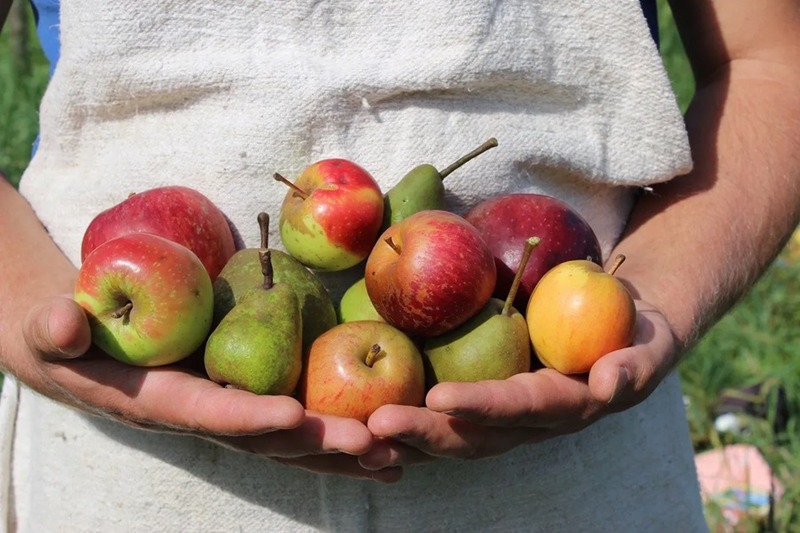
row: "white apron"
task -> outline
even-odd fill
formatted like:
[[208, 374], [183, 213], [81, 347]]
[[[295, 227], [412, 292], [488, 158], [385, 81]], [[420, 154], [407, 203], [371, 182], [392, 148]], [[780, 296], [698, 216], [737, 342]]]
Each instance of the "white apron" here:
[[[62, 0], [61, 57], [41, 107], [41, 143], [20, 188], [65, 254], [78, 265], [82, 233], [95, 213], [138, 191], [164, 184], [187, 184], [209, 196], [230, 218], [244, 245], [257, 245], [256, 213], [264, 209], [276, 215], [286, 189], [270, 177], [277, 171], [293, 178], [308, 164], [325, 157], [349, 157], [371, 172], [386, 190], [418, 163], [444, 166], [493, 135], [500, 145], [446, 178], [449, 208], [461, 213], [487, 196], [514, 191], [544, 192], [564, 199], [590, 220], [607, 255], [622, 230], [637, 187], [685, 173], [691, 165], [683, 122], [636, 0], [593, 1], [456, 0], [243, 2], [239, 0]], [[8, 379], [2, 399], [3, 502], [8, 522], [21, 531], [627, 531], [695, 531], [705, 529], [678, 379], [673, 374], [639, 407], [606, 418], [583, 432], [480, 461], [448, 461], [408, 468], [402, 482], [388, 485], [309, 473], [216, 446], [196, 438], [144, 432], [67, 409]], [[336, 299], [357, 273], [324, 276]]]

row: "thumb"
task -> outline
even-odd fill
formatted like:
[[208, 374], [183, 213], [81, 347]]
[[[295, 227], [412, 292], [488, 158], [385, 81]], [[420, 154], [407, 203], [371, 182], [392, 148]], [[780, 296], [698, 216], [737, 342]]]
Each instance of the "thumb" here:
[[46, 360], [71, 359], [82, 355], [87, 352], [91, 344], [91, 332], [87, 318], [82, 308], [73, 299], [63, 296], [59, 296], [39, 304], [30, 310], [25, 320], [23, 328], [26, 341], [30, 348]]

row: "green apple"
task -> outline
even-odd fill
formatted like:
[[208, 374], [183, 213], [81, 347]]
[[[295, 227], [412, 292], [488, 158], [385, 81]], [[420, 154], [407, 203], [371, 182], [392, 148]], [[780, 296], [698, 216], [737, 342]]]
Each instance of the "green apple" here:
[[367, 292], [365, 279], [361, 278], [348, 288], [343, 295], [337, 308], [337, 317], [339, 323], [351, 322], [361, 320], [372, 320], [385, 322], [382, 316], [378, 313], [369, 297]]

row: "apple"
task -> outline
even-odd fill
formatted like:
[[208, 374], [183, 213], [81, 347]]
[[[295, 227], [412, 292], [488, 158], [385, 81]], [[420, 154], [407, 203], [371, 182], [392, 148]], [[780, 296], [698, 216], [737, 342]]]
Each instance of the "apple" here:
[[81, 249], [81, 259], [85, 260], [88, 255], [101, 244], [114, 238], [129, 233], [151, 233], [171, 240], [188, 248], [198, 256], [213, 281], [236, 250], [233, 234], [226, 218], [220, 209], [202, 193], [184, 186], [163, 186], [133, 194], [121, 202], [99, 213], [90, 223], [84, 233]]
[[528, 303], [526, 317], [529, 332], [535, 354], [544, 365], [565, 374], [580, 374], [588, 372], [594, 363], [605, 354], [630, 346], [634, 338], [636, 323], [636, 311], [633, 299], [628, 290], [613, 274], [625, 258], [619, 255], [608, 273], [594, 262], [586, 260], [573, 260], [556, 265], [544, 275], [535, 288]]
[[420, 352], [410, 338], [399, 330], [384, 322], [376, 321], [354, 321], [335, 326], [316, 339], [308, 352], [298, 390], [300, 401], [309, 410], [331, 415], [352, 418], [365, 423], [371, 414], [379, 407], [386, 404], [420, 406], [424, 403], [425, 387], [424, 367]]
[[350, 322], [362, 320], [370, 320], [385, 321], [377, 311], [372, 303], [366, 290], [365, 278], [361, 278], [351, 285], [344, 293], [337, 308], [337, 318], [339, 323]]
[[90, 323], [93, 342], [102, 350], [119, 361], [138, 366], [158, 366], [176, 362], [191, 354], [202, 346], [211, 328], [213, 312], [213, 291], [210, 276], [196, 255], [186, 247], [159, 236], [145, 233], [131, 233], [107, 241], [93, 250], [81, 264], [74, 292], [74, 299], [84, 308]]
[[514, 305], [523, 314], [532, 291], [545, 272], [561, 262], [577, 259], [590, 259], [598, 264], [602, 263], [601, 250], [596, 236], [592, 228], [584, 218], [567, 204], [550, 196], [532, 193], [516, 193], [502, 195], [490, 198], [473, 207], [464, 217], [477, 228], [488, 244], [495, 259], [497, 270], [497, 281], [494, 293], [495, 298], [505, 299], [509, 291], [520, 262], [526, 239], [534, 234], [542, 240], [524, 270]]
[[433, 337], [454, 329], [479, 312], [490, 299], [496, 280], [496, 267], [491, 251], [477, 230], [461, 216], [444, 210], [424, 210], [416, 213], [389, 227], [381, 236], [368, 257], [365, 268], [365, 280], [367, 292], [376, 310], [389, 323], [413, 336]]
[[352, 267], [366, 258], [375, 242], [382, 224], [384, 205], [383, 195], [377, 182], [366, 170], [351, 161], [336, 158], [321, 160], [305, 168], [294, 184], [276, 172], [274, 177], [289, 187], [280, 210], [279, 228], [282, 242], [287, 252], [309, 268], [324, 271], [339, 271]]

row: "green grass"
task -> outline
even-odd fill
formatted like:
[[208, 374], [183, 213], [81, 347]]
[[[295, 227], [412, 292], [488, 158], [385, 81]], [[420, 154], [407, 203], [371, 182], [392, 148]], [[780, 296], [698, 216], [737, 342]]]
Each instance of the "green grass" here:
[[22, 173], [30, 157], [31, 147], [38, 130], [38, 103], [44, 91], [48, 76], [48, 65], [37, 43], [33, 27], [33, 18], [30, 9], [25, 6], [23, 24], [18, 31], [10, 17], [0, 36], [0, 171], [4, 172], [13, 184], [17, 184]]
[[[697, 451], [703, 451], [732, 441], [749, 443], [759, 447], [788, 491], [774, 509], [774, 529], [780, 531], [800, 531], [800, 398], [800, 336], [797, 332], [800, 321], [800, 240], [795, 249], [786, 250], [741, 302], [724, 317], [686, 358], [679, 368], [688, 402], [687, 410], [692, 438]], [[28, 160], [37, 129], [37, 107], [47, 81], [47, 65], [39, 49], [33, 44], [21, 58], [7, 27], [0, 37], [0, 169], [5, 170], [12, 182], [17, 183]], [[755, 383], [769, 383], [773, 387], [782, 386], [787, 390], [790, 421], [788, 429], [778, 434], [773, 433], [767, 421], [755, 420], [748, 435], [733, 438], [716, 433], [713, 423], [717, 400], [724, 390]], [[694, 84], [681, 43], [664, 0], [659, 0], [662, 55], [681, 109], [686, 110], [694, 92]], [[709, 506], [707, 512], [709, 525], [714, 530], [720, 519], [715, 509]], [[744, 531], [764, 530], [764, 524], [753, 521], [742, 526]], [[769, 403], [773, 396], [768, 393], [763, 401]]]

